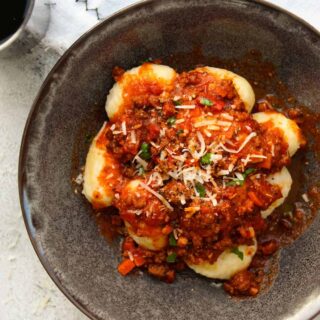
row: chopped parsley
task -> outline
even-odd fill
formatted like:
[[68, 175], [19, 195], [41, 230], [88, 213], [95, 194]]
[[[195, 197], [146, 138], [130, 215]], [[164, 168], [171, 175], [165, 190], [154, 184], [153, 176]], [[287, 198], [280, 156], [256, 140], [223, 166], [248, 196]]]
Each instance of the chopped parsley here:
[[246, 179], [247, 176], [256, 171], [256, 169], [254, 168], [248, 168], [243, 174], [244, 179]]
[[177, 131], [177, 135], [179, 135], [183, 133], [185, 131], [182, 129], [178, 129]]
[[171, 126], [175, 124], [176, 120], [176, 118], [172, 116], [173, 117], [168, 118], [167, 120], [167, 124]]
[[211, 163], [211, 159], [212, 153], [207, 153], [202, 157], [200, 159], [200, 163], [203, 165], [207, 165]]
[[201, 98], [200, 100], [200, 104], [204, 105], [205, 106], [212, 106], [213, 104], [214, 103], [210, 100], [206, 98]]
[[151, 57], [149, 57], [147, 58], [141, 62], [144, 63], [153, 62], [155, 60]]
[[140, 149], [140, 153], [139, 155], [142, 159], [146, 160], [150, 160], [151, 158], [150, 149], [150, 145], [148, 143], [144, 142], [141, 145]]
[[176, 106], [180, 106], [181, 104], [182, 103], [178, 100], [173, 100], [173, 104]]
[[169, 263], [175, 263], [176, 261], [177, 254], [174, 252], [175, 253], [171, 253], [169, 256], [168, 254], [166, 261]]
[[231, 252], [235, 254], [239, 257], [240, 260], [243, 260], [244, 256], [243, 252], [239, 250], [239, 248], [237, 247], [235, 247], [231, 249]]
[[206, 192], [205, 188], [202, 184], [198, 183], [197, 183], [195, 187], [196, 189], [196, 190], [201, 198], [205, 197]]
[[172, 246], [177, 246], [177, 242], [172, 232], [169, 236], [169, 245]]
[[86, 134], [85, 138], [85, 142], [88, 143], [90, 143], [93, 137], [92, 134]]
[[226, 183], [226, 186], [242, 186], [244, 184], [244, 180], [238, 179], [236, 179], [236, 178]]
[[233, 179], [227, 183], [225, 184], [228, 186], [243, 186], [244, 183], [247, 177], [247, 176], [256, 171], [256, 169], [254, 168], [249, 168], [244, 172], [242, 174], [242, 179], [236, 178]]

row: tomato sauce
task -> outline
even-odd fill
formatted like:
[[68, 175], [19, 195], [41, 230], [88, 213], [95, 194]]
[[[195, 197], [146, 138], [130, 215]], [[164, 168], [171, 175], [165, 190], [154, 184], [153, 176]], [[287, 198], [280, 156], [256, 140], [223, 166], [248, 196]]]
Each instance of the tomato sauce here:
[[[260, 125], [245, 110], [244, 105], [230, 80], [220, 80], [209, 74], [192, 71], [179, 73], [164, 100], [160, 98], [164, 87], [158, 83], [137, 80], [135, 74], [125, 85], [127, 95], [118, 116], [107, 124], [101, 143], [114, 158], [122, 178], [121, 183], [111, 185], [115, 193], [113, 205], [120, 213], [115, 212], [107, 219], [104, 214], [98, 216], [97, 221], [103, 233], [119, 233], [125, 236], [122, 246], [123, 261], [119, 266], [119, 272], [124, 276], [137, 267], [147, 270], [152, 275], [169, 283], [173, 281], [177, 272], [186, 268], [186, 263], [199, 264], [205, 262], [214, 263], [224, 250], [244, 245], [252, 245], [257, 238], [258, 250], [249, 268], [236, 274], [224, 284], [224, 289], [231, 295], [257, 295], [264, 285], [266, 268], [271, 257], [275, 256], [280, 248], [299, 236], [312, 221], [320, 201], [318, 186], [311, 186], [308, 193], [310, 201], [302, 203], [292, 199], [292, 194], [297, 198], [302, 187], [294, 188], [288, 201], [266, 219], [261, 218], [261, 212], [282, 196], [279, 186], [270, 184], [266, 177], [284, 166], [303, 166], [302, 151], [292, 163], [287, 151], [288, 146], [280, 130], [267, 123]], [[258, 53], [252, 52], [241, 61], [214, 61], [219, 65], [238, 71], [251, 79], [257, 96], [256, 111], [278, 109], [294, 120], [305, 130], [313, 120], [312, 138], [319, 138], [315, 120], [306, 109], [296, 106], [296, 102], [276, 76], [276, 71], [270, 63], [263, 61]], [[147, 249], [137, 244], [127, 232], [124, 222], [128, 223], [137, 237], [165, 237], [167, 245], [156, 251]], [[117, 67], [114, 71], [114, 78], [121, 84], [124, 70]], [[133, 191], [127, 188], [132, 180], [142, 181]], [[203, 143], [210, 152], [210, 160], [204, 152], [199, 156]], [[125, 122], [127, 134], [117, 134]], [[155, 191], [159, 197], [147, 191], [144, 185]], [[301, 136], [301, 146], [306, 145]], [[310, 129], [305, 138], [310, 138]], [[200, 125], [207, 120], [208, 125]]]

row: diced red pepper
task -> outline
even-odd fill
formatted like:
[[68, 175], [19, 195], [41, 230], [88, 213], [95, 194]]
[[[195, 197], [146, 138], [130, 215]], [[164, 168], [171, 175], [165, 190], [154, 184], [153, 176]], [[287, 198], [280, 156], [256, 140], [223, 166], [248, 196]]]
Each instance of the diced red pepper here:
[[136, 267], [135, 263], [129, 259], [124, 259], [118, 266], [118, 270], [120, 274], [124, 276], [126, 275]]
[[263, 202], [257, 197], [256, 193], [255, 193], [251, 191], [248, 192], [248, 196], [254, 203], [254, 204], [260, 207], [264, 206], [263, 205]]

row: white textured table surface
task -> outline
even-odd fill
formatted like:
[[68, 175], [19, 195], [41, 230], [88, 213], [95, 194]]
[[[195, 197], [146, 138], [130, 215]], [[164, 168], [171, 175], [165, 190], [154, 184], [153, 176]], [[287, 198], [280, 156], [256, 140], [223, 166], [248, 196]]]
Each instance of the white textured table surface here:
[[[38, 0], [35, 8], [41, 11], [40, 18], [43, 18], [43, 12], [50, 13], [51, 19], [44, 37], [41, 43], [34, 42], [33, 38], [26, 39], [15, 48], [10, 51], [10, 55], [0, 56], [0, 151], [0, 222], [0, 320], [83, 320], [88, 319], [70, 303], [52, 282], [42, 267], [31, 245], [25, 229], [19, 204], [17, 184], [17, 168], [20, 143], [25, 122], [33, 100], [42, 82], [49, 71], [59, 57], [72, 42], [97, 22], [95, 10], [86, 11], [85, 3], [72, 0], [49, 0], [45, 2]], [[306, 20], [320, 30], [320, 0], [273, 0], [272, 2], [287, 9]], [[98, 14], [104, 17], [127, 5], [136, 2], [135, 0], [88, 0], [88, 8], [99, 8]], [[37, 32], [37, 25], [30, 25], [30, 31]], [[32, 49], [26, 52], [23, 51], [29, 48], [32, 43]]]

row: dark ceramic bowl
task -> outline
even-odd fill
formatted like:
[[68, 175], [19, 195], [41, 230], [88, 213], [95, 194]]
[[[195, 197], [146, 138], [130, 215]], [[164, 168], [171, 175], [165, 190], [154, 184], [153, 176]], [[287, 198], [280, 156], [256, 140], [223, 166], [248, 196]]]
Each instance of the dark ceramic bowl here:
[[[271, 288], [254, 299], [239, 300], [231, 299], [221, 290], [209, 284], [213, 281], [188, 273], [181, 275], [174, 284], [169, 285], [152, 279], [147, 275], [121, 277], [116, 270], [120, 255], [119, 243], [110, 244], [100, 236], [89, 205], [78, 195], [74, 193], [70, 178], [84, 163], [88, 146], [84, 135], [96, 133], [105, 118], [104, 105], [106, 95], [113, 83], [111, 72], [115, 64], [129, 69], [148, 57], [159, 57], [179, 69], [190, 69], [196, 64], [207, 64], [213, 56], [223, 59], [238, 58], [252, 49], [257, 49], [276, 66], [280, 77], [303, 103], [315, 111], [319, 111], [320, 91], [320, 39], [318, 33], [301, 20], [277, 8], [258, 1], [232, 0], [227, 1], [215, 0], [157, 0], [138, 4], [118, 13], [97, 26], [78, 40], [63, 56], [48, 76], [34, 104], [25, 129], [21, 151], [19, 173], [20, 198], [26, 224], [33, 245], [44, 267], [58, 286], [73, 303], [92, 319], [239, 319], [299, 319], [307, 319], [315, 315], [320, 308], [320, 222], [318, 218], [300, 239], [281, 253], [279, 274]], [[310, 181], [317, 181], [319, 177], [319, 165], [313, 161], [310, 170]], [[182, 59], [171, 59], [176, 55]]]

